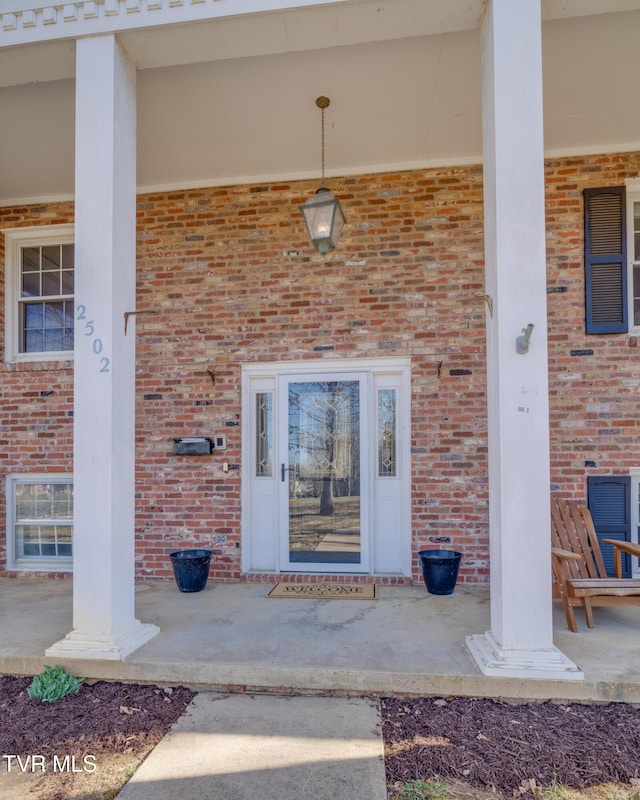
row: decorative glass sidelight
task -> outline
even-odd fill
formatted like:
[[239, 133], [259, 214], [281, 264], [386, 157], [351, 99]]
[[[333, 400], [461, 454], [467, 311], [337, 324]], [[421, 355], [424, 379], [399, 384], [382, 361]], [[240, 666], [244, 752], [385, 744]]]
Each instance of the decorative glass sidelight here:
[[271, 477], [273, 473], [273, 392], [257, 392], [256, 398], [256, 477]]
[[397, 434], [396, 407], [397, 389], [380, 389], [377, 393], [377, 434], [378, 456], [378, 477], [397, 477]]
[[287, 538], [290, 564], [314, 564], [353, 565], [361, 563], [361, 519], [360, 420], [361, 389], [359, 380], [310, 380], [288, 382], [288, 465], [281, 464], [281, 479], [288, 482], [289, 533]]

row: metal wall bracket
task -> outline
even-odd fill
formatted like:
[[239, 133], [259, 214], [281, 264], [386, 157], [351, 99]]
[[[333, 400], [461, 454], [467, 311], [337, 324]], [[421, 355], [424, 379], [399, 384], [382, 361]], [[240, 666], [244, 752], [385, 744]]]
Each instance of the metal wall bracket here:
[[516, 338], [516, 353], [520, 354], [524, 354], [528, 353], [530, 340], [534, 326], [534, 323], [529, 323], [526, 328], [523, 328], [522, 331], [523, 335]]
[[124, 312], [124, 335], [127, 336], [128, 321], [130, 316], [143, 315], [150, 315], [158, 313], [154, 310], [145, 310], [143, 311], [130, 311]]

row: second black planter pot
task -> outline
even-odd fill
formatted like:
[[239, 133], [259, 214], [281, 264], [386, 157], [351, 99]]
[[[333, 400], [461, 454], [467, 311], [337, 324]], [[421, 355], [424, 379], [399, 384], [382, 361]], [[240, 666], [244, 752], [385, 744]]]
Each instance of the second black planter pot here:
[[434, 549], [421, 551], [418, 554], [427, 591], [432, 594], [441, 595], [448, 595], [453, 593], [457, 579], [461, 557], [461, 553], [456, 551]]

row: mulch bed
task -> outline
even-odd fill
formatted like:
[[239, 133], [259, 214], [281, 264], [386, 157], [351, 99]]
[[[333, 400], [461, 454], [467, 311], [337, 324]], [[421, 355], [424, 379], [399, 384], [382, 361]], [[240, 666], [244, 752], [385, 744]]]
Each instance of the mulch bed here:
[[[579, 790], [601, 783], [640, 784], [640, 709], [621, 703], [602, 704], [514, 703], [468, 698], [418, 698], [412, 699], [382, 698], [381, 705], [387, 779], [390, 786], [421, 780], [459, 781], [476, 788], [493, 790], [508, 795], [533, 793], [538, 788], [559, 783]], [[31, 679], [0, 676], [0, 754], [57, 756], [76, 754], [79, 764], [87, 753], [96, 757], [129, 753], [139, 759], [159, 742], [190, 703], [195, 693], [185, 688], [166, 688], [101, 681], [82, 685], [80, 692], [50, 705], [28, 697], [26, 691]], [[47, 796], [50, 800], [63, 800], [70, 792], [54, 788]]]
[[26, 690], [32, 679], [0, 676], [0, 754], [22, 755], [39, 754], [49, 757], [62, 754], [77, 755], [81, 764], [85, 754], [97, 755], [115, 752], [125, 753], [155, 746], [181, 715], [194, 696], [194, 692], [182, 687], [173, 689], [98, 681], [92, 685], [82, 683], [79, 694], [69, 695], [54, 703], [44, 703], [28, 697]]
[[387, 778], [390, 785], [419, 780], [457, 780], [478, 788], [487, 788], [511, 794], [520, 794], [530, 788], [560, 784], [577, 789], [609, 782], [638, 785], [640, 774], [640, 709], [621, 703], [583, 705], [579, 704], [538, 703], [516, 704], [485, 699], [455, 698], [442, 699], [424, 698], [405, 700], [385, 698], [381, 702]]

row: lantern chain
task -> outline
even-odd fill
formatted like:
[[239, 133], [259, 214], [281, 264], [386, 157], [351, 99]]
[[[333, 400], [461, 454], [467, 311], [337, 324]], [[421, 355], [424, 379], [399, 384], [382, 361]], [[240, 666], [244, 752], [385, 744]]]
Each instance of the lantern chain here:
[[325, 182], [325, 110], [323, 107], [321, 110], [321, 147], [322, 173], [321, 180], [323, 187]]
[[324, 186], [325, 180], [325, 109], [330, 105], [330, 98], [323, 96], [321, 96], [316, 99], [316, 104], [321, 110], [321, 154], [322, 170], [321, 185]]

